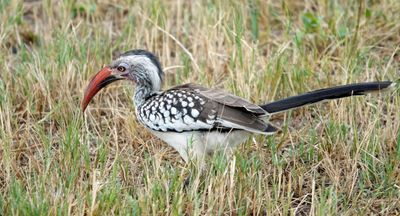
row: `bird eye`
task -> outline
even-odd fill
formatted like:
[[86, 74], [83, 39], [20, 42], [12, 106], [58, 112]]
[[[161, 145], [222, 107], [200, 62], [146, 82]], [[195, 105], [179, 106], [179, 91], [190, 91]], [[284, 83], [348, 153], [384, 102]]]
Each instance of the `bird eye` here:
[[123, 66], [118, 66], [117, 69], [118, 71], [123, 72], [127, 69]]
[[129, 67], [129, 65], [127, 63], [121, 62], [117, 67], [116, 69], [120, 72], [125, 72]]

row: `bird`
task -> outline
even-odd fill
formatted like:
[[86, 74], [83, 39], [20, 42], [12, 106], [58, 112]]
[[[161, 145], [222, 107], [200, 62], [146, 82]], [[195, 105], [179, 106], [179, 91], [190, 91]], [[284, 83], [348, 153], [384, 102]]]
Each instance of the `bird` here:
[[381, 81], [350, 84], [321, 89], [259, 105], [252, 103], [245, 99], [215, 88], [207, 88], [197, 84], [191, 83], [176, 86], [163, 91], [162, 87], [164, 79], [164, 73], [159, 60], [157, 56], [149, 51], [141, 49], [134, 49], [123, 53], [109, 64], [103, 67], [90, 81], [85, 91], [81, 104], [83, 113], [92, 99], [101, 89], [118, 80], [128, 80], [134, 85], [133, 103], [138, 121], [153, 134], [175, 149], [184, 161], [188, 162], [193, 160], [204, 161], [206, 156], [217, 151], [232, 152], [238, 144], [245, 142], [252, 134], [271, 135], [279, 130], [269, 122], [270, 115], [323, 101], [366, 94], [372, 92], [377, 92], [395, 88], [396, 82], [390, 81]]

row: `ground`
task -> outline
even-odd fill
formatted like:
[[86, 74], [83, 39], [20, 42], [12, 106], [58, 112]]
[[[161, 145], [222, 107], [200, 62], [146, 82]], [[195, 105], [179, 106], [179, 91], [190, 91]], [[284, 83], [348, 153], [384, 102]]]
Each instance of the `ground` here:
[[[166, 73], [165, 88], [192, 81], [210, 87], [218, 87], [259, 104], [315, 89], [347, 83], [399, 79], [400, 62], [400, 0], [370, 1], [347, 1], [343, 0], [305, 1], [242, 0], [238, 1], [163, 1], [159, 0], [117, 1], [94, 0], [74, 1], [26, 1], [0, 0], [0, 215], [110, 215], [114, 214], [153, 215], [260, 215], [360, 215], [369, 214], [400, 215], [400, 92], [389, 92], [323, 103], [274, 116], [272, 122], [282, 130], [275, 136], [257, 136], [240, 146], [230, 159], [217, 155], [210, 157], [207, 172], [199, 174], [193, 164], [185, 165], [174, 150], [153, 136], [138, 124], [134, 112], [131, 83], [123, 82], [110, 86], [94, 99], [84, 115], [80, 109], [80, 100], [91, 76], [121, 52], [136, 48], [148, 49], [158, 55]], [[192, 177], [185, 188], [184, 180], [190, 173]]]

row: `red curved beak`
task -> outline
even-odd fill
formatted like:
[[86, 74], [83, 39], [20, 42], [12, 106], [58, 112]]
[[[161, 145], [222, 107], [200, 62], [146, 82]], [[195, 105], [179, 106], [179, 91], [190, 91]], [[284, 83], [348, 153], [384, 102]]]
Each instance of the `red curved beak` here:
[[81, 104], [82, 111], [84, 112], [89, 103], [96, 94], [103, 88], [113, 82], [121, 79], [123, 78], [112, 75], [112, 69], [108, 66], [106, 66], [100, 70], [91, 80], [84, 93], [84, 96], [82, 101]]

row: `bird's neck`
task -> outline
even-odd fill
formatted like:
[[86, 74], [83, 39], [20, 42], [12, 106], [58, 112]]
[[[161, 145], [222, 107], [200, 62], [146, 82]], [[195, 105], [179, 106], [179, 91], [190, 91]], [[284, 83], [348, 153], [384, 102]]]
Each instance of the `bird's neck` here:
[[143, 85], [137, 85], [135, 89], [134, 98], [133, 98], [135, 106], [136, 107], [138, 107], [142, 105], [146, 100], [148, 98], [152, 95], [156, 93], [156, 92], [151, 86]]

